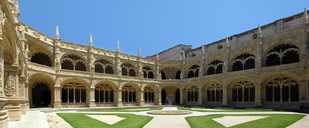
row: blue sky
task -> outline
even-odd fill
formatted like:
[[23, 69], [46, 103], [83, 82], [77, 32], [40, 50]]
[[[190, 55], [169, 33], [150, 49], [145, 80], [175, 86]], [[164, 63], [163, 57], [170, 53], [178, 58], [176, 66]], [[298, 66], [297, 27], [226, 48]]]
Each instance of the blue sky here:
[[142, 56], [150, 55], [181, 43], [194, 45], [192, 47], [197, 47], [206, 42], [213, 42], [227, 36], [239, 33], [253, 28], [260, 24], [264, 24], [269, 23], [277, 19], [289, 16], [301, 12], [306, 8], [309, 8], [309, 0], [212, 0], [214, 1], [206, 0], [20, 0], [21, 16], [21, 21], [52, 37], [54, 36], [55, 26], [59, 25], [62, 39], [65, 41], [76, 42], [87, 45], [89, 32], [94, 36], [94, 43], [95, 47], [113, 50], [117, 48], [117, 40], [119, 40], [122, 52], [133, 54], [137, 54], [138, 48], [142, 48]]

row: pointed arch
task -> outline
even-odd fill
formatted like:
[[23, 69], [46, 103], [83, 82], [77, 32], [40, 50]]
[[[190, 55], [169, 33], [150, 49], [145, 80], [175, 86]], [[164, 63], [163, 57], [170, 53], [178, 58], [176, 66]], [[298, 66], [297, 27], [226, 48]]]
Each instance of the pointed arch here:
[[46, 54], [42, 52], [36, 52], [38, 53], [34, 53], [31, 57], [31, 62], [47, 66], [52, 66], [52, 62], [50, 57]]
[[274, 47], [270, 50], [267, 53], [265, 61], [265, 65], [268, 66], [280, 65], [285, 64], [296, 63], [300, 61], [299, 48], [296, 46], [292, 44], [281, 44]]

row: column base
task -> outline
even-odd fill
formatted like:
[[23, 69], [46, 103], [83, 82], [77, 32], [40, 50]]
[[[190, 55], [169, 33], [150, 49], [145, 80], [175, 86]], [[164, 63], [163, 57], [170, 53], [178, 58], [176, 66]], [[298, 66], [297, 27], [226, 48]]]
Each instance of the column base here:
[[56, 108], [61, 108], [62, 106], [61, 102], [59, 101], [54, 101], [53, 107]]
[[1, 107], [0, 112], [0, 128], [7, 128], [8, 126], [8, 111], [4, 108], [7, 103], [7, 102], [6, 98], [2, 97], [0, 97], [0, 109]]
[[119, 102], [115, 105], [118, 107], [122, 107], [123, 105], [123, 103], [121, 102]]
[[140, 101], [138, 105], [140, 106], [144, 106], [144, 101], [141, 101], [141, 103]]
[[155, 103], [155, 105], [160, 106], [162, 105], [160, 101], [159, 103]]
[[21, 106], [22, 105], [15, 105], [17, 106], [13, 105], [9, 105], [5, 106], [5, 110], [6, 108], [8, 111], [9, 122], [10, 121], [19, 121], [21, 118], [22, 113]]
[[22, 113], [22, 109], [21, 105], [23, 100], [18, 98], [7, 98], [7, 104], [4, 108], [9, 111], [8, 112], [9, 121], [19, 121], [21, 118]]
[[21, 114], [24, 115], [26, 114], [26, 104], [24, 103], [22, 104], [21, 105]]
[[95, 101], [90, 101], [89, 105], [87, 106], [92, 107], [96, 107], [96, 105]]
[[8, 126], [8, 111], [6, 110], [1, 110], [0, 113], [0, 128], [7, 128]]

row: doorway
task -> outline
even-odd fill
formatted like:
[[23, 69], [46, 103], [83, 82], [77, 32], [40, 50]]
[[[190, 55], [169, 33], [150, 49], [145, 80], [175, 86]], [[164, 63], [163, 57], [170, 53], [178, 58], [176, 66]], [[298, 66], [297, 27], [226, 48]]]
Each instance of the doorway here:
[[32, 86], [31, 94], [32, 98], [32, 102], [31, 106], [32, 108], [45, 107], [50, 107], [51, 103], [51, 90], [47, 87], [49, 86], [43, 83], [37, 83]]

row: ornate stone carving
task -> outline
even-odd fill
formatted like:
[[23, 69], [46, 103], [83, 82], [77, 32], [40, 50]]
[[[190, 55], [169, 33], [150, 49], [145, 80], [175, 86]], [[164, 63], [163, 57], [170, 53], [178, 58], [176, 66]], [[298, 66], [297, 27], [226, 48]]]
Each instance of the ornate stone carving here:
[[3, 55], [3, 51], [0, 47], [0, 97], [3, 97], [4, 95], [3, 84], [4, 86], [4, 62]]
[[5, 23], [6, 19], [6, 17], [4, 13], [1, 9], [1, 5], [0, 8], [0, 38], [2, 41], [3, 31], [3, 27]]
[[15, 88], [16, 82], [16, 77], [14, 72], [5, 72], [5, 80], [4, 91], [6, 96], [14, 96], [16, 92], [16, 86]]

